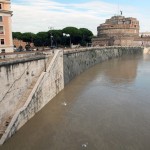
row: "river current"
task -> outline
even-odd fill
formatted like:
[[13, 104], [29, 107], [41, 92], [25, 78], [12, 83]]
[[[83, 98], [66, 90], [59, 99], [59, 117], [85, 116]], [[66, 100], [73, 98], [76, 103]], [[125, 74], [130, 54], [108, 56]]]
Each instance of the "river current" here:
[[2, 146], [1, 145], [0, 150], [85, 150], [83, 149], [92, 150], [150, 150], [150, 56], [148, 55], [133, 56], [114, 59], [98, 64], [86, 71], [71, 81], [60, 94], [59, 94], [52, 100], [38, 113], [26, 124], [11, 138]]

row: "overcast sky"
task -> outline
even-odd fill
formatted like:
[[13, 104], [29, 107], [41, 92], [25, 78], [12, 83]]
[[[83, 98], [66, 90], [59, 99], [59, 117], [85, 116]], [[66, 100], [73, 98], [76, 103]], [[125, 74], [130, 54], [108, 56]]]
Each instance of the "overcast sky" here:
[[13, 31], [26, 32], [31, 32], [36, 33], [40, 31], [48, 31], [48, 27], [54, 27], [54, 29], [61, 29], [68, 26], [73, 26], [78, 28], [82, 28], [84, 27], [90, 29], [95, 35], [97, 32], [97, 26], [105, 21], [105, 19], [110, 18], [111, 16], [119, 14], [119, 11], [122, 10], [124, 16], [129, 17], [136, 17], [140, 22], [141, 32], [150, 31], [150, 8], [149, 10], [150, 4], [150, 0], [12, 0], [12, 9], [13, 13], [12, 22]]

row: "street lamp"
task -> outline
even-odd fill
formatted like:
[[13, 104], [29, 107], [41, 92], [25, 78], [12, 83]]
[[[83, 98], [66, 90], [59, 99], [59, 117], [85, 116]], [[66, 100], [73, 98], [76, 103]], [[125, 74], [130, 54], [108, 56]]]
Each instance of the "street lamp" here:
[[51, 36], [51, 49], [53, 45], [53, 39], [52, 32], [50, 38]]
[[53, 44], [53, 40], [52, 31], [54, 28], [52, 27], [48, 27], [50, 32], [50, 37], [51, 43], [50, 47], [52, 48]]
[[71, 38], [70, 34], [63, 33], [63, 36], [69, 37], [70, 43], [70, 49], [71, 47]]

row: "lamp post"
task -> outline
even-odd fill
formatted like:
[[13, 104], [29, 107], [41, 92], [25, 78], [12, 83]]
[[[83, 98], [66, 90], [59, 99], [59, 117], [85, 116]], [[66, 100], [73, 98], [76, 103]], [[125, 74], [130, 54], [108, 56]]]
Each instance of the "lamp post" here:
[[53, 45], [53, 37], [51, 32], [51, 49]]
[[48, 27], [50, 32], [50, 42], [51, 42], [50, 46], [52, 49], [53, 44], [53, 40], [52, 31], [54, 28], [52, 27]]

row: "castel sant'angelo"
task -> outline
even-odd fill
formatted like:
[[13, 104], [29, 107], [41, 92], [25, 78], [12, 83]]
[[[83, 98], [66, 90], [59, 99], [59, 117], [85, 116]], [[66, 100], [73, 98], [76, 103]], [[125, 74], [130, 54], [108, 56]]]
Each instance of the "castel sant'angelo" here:
[[92, 39], [92, 45], [95, 46], [145, 46], [150, 45], [150, 36], [148, 35], [140, 34], [139, 31], [140, 27], [139, 25], [139, 21], [135, 18], [130, 17], [126, 18], [124, 16], [120, 15], [116, 16], [114, 16], [109, 19], [106, 20], [105, 23], [101, 24], [97, 27], [97, 36]]

